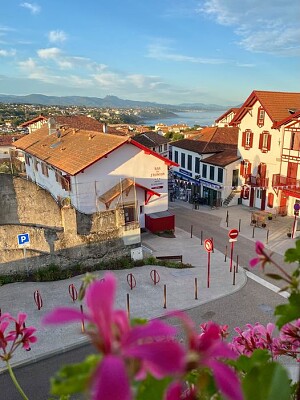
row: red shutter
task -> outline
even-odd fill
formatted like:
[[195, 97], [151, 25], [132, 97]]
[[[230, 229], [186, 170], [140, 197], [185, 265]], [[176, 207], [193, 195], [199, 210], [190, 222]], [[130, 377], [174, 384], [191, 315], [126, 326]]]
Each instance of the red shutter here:
[[268, 193], [268, 198], [267, 205], [269, 208], [273, 208], [274, 198], [274, 194], [272, 193]]
[[242, 132], [242, 146], [245, 147], [246, 141], [246, 131]]
[[252, 165], [249, 161], [248, 164], [246, 173], [247, 175], [251, 175], [251, 167]]
[[240, 168], [240, 175], [243, 176], [244, 176], [244, 161], [241, 161]]
[[271, 140], [272, 138], [270, 134], [268, 135], [267, 144], [267, 150], [269, 151], [271, 148]]
[[261, 133], [259, 139], [259, 149], [262, 149], [263, 141], [263, 133]]
[[266, 178], [266, 164], [264, 163], [262, 163], [258, 166], [260, 166], [259, 172], [260, 176], [262, 179]]
[[250, 139], [249, 148], [252, 148], [253, 146], [253, 133], [251, 130], [250, 135]]

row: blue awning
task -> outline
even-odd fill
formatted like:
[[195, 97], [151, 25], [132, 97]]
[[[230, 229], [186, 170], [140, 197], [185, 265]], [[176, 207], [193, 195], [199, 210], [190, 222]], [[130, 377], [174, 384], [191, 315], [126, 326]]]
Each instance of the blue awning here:
[[203, 184], [208, 187], [210, 187], [216, 189], [220, 189], [223, 187], [219, 185], [211, 182], [206, 181], [202, 179], [197, 180], [180, 172], [176, 171], [172, 171], [174, 175], [179, 177], [194, 184], [199, 186], [202, 184]]

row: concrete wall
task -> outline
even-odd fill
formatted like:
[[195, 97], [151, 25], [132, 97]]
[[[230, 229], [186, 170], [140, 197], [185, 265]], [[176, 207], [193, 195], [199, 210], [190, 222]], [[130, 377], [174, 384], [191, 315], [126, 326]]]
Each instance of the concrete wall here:
[[[123, 209], [119, 209], [96, 213], [89, 215], [81, 214], [71, 207], [64, 207], [60, 208], [48, 192], [38, 187], [33, 183], [10, 175], [0, 174], [0, 274], [36, 269], [44, 267], [53, 263], [64, 267], [74, 264], [91, 265], [101, 261], [117, 258], [126, 255], [130, 255], [131, 248], [140, 244], [140, 236], [135, 232], [131, 237], [132, 241], [128, 241], [128, 233], [124, 234], [124, 214]], [[30, 245], [26, 250], [19, 248], [17, 239], [18, 234], [29, 233], [30, 239]]]

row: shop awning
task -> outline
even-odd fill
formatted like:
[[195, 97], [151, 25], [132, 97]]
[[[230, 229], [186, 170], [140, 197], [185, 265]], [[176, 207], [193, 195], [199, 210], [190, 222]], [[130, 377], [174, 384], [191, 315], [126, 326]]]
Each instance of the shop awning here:
[[176, 171], [173, 171], [174, 176], [176, 176], [188, 181], [198, 186], [199, 186], [202, 184], [206, 185], [204, 186], [210, 187], [216, 189], [221, 189], [222, 187], [222, 186], [211, 182], [205, 181], [207, 180], [199, 179], [197, 180], [180, 172]]

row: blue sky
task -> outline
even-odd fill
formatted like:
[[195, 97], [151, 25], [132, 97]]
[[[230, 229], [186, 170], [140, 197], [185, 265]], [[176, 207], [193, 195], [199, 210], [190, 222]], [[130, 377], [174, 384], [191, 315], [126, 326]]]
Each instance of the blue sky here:
[[254, 89], [300, 92], [300, 26], [299, 22], [300, 2], [287, 3], [283, 0], [113, 0], [106, 1], [100, 0], [39, 0], [32, 2], [10, 0], [1, 2], [0, 25], [0, 93], [17, 95], [35, 93], [60, 96], [73, 95], [103, 97], [111, 95], [134, 100], [146, 100], [172, 104], [201, 102], [225, 105], [236, 105], [242, 103]]

